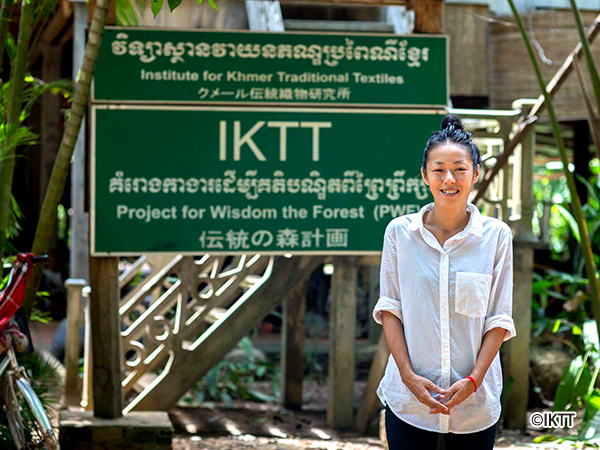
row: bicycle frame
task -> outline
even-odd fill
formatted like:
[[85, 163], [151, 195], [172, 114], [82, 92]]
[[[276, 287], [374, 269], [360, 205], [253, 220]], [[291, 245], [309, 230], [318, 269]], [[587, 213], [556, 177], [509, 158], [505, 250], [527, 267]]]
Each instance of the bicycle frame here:
[[0, 378], [1, 378], [6, 370], [10, 365], [13, 370], [15, 370], [18, 366], [18, 364], [15, 356], [14, 351], [11, 346], [7, 352], [5, 357], [0, 364]]

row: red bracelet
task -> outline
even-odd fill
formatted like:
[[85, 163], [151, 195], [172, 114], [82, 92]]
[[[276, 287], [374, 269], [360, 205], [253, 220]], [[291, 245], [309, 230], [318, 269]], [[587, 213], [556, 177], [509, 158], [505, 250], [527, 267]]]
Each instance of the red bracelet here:
[[475, 387], [475, 393], [477, 390], [477, 385], [473, 377], [469, 376], [464, 377], [470, 380], [471, 380]]

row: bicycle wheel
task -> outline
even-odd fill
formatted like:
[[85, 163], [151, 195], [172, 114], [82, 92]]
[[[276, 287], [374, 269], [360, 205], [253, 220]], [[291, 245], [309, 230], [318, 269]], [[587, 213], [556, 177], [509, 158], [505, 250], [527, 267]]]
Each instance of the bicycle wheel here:
[[6, 380], [5, 396], [7, 403], [9, 424], [17, 449], [41, 449], [54, 450], [59, 449], [59, 444], [50, 422], [39, 399], [35, 393], [26, 377], [20, 374], [10, 373]]
[[18, 398], [17, 399], [14, 383], [14, 377], [12, 373], [10, 373], [5, 377], [4, 390], [4, 399], [8, 423], [15, 447], [19, 450], [26, 448], [27, 443], [25, 436], [25, 430], [21, 415], [21, 410]]
[[23, 409], [29, 407], [27, 412], [23, 417], [27, 420], [24, 424], [27, 428], [31, 437], [31, 442], [35, 448], [51, 450], [59, 449], [59, 444], [51, 424], [41, 402], [25, 376], [21, 375], [14, 380], [18, 389], [17, 398], [20, 394], [25, 401], [20, 403]]

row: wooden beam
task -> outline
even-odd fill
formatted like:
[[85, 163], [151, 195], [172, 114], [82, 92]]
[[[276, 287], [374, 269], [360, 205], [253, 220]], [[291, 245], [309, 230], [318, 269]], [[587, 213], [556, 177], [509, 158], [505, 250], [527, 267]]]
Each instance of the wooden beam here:
[[[356, 267], [373, 265], [380, 266], [381, 262], [381, 251], [376, 254], [368, 255], [353, 255], [352, 257], [355, 262]], [[331, 263], [333, 264], [338, 256], [333, 256], [329, 255], [324, 257], [323, 263]]]
[[384, 334], [382, 333], [380, 337], [375, 355], [369, 371], [368, 378], [360, 405], [357, 413], [356, 424], [356, 428], [360, 433], [364, 433], [369, 423], [375, 416], [380, 402], [376, 394], [376, 390], [380, 382], [383, 377], [390, 353]]
[[280, 3], [307, 4], [312, 4], [322, 6], [359, 6], [378, 7], [396, 5], [407, 5], [409, 0], [280, 0]]
[[290, 293], [284, 301], [281, 360], [281, 403], [285, 408], [299, 410], [302, 406], [302, 391], [304, 364], [305, 323], [307, 282], [304, 278]]
[[443, 9], [444, 5], [443, 0], [412, 0], [408, 3], [407, 8], [414, 11], [415, 17], [414, 33], [420, 33], [439, 34], [443, 33], [444, 28], [443, 19]]
[[329, 358], [327, 423], [332, 427], [337, 429], [350, 427], [354, 425], [353, 399], [353, 388], [355, 376], [355, 345], [356, 311], [357, 264], [355, 258], [348, 256], [337, 256], [334, 260], [334, 271], [331, 284], [331, 302], [329, 339], [330, 343]]
[[[505, 147], [504, 151], [498, 158], [497, 162], [471, 196], [471, 202], [475, 203], [480, 200], [494, 178], [505, 165], [517, 146], [530, 130], [533, 126], [538, 116], [545, 109], [545, 99], [542, 93], [526, 117], [518, 122], [516, 131], [513, 136]], [[546, 85], [546, 89], [551, 98], [555, 95], [563, 84], [573, 69], [573, 62], [575, 58], [580, 58], [582, 54], [582, 46], [580, 41], [571, 52], [549, 83]], [[600, 13], [589, 28], [587, 34], [590, 44], [594, 41], [600, 30]]]
[[73, 31], [73, 26], [69, 26], [69, 27], [63, 34], [58, 43], [58, 44], [61, 48], [65, 46], [66, 43], [70, 42], [73, 38], [74, 30]]
[[122, 417], [123, 397], [121, 385], [122, 375], [121, 326], [119, 311], [119, 289], [118, 258], [112, 257], [90, 257], [90, 277], [91, 285], [90, 304], [93, 362], [93, 386], [94, 416], [111, 419]]

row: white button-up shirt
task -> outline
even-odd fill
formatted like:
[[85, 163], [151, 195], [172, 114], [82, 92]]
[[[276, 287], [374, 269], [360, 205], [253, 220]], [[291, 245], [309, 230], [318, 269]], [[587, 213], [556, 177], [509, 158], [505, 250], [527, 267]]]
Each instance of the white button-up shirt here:
[[[380, 296], [373, 313], [375, 321], [381, 325], [382, 311], [389, 311], [402, 321], [411, 364], [415, 373], [428, 379], [443, 389], [448, 389], [452, 384], [470, 374], [474, 367], [485, 334], [488, 330], [499, 327], [507, 330], [505, 341], [516, 335], [512, 314], [513, 269], [512, 262], [512, 234], [508, 225], [498, 219], [482, 216], [474, 204], [468, 203], [470, 218], [466, 227], [446, 241], [442, 247], [434, 236], [423, 224], [423, 214], [434, 206], [432, 202], [416, 213], [394, 218], [385, 230], [380, 273]], [[500, 399], [503, 384], [499, 352], [493, 360], [480, 387], [463, 402], [450, 410], [450, 415], [428, 413], [430, 408], [419, 401], [403, 382], [393, 356], [389, 357], [385, 373], [377, 391], [380, 400], [405, 422], [422, 429], [444, 433], [472, 433], [486, 429], [498, 420], [501, 412]], [[439, 394], [430, 392], [434, 399], [439, 400]]]

